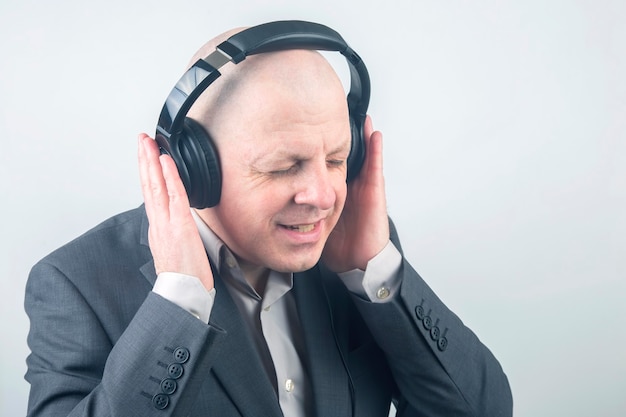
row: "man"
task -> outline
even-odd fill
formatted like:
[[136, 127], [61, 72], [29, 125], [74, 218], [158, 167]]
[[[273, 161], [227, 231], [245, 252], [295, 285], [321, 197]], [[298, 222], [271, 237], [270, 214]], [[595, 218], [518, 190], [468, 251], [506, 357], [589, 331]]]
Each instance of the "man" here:
[[[139, 136], [139, 165], [145, 206], [112, 218], [42, 260], [31, 270], [25, 303], [31, 322], [27, 379], [31, 384], [29, 416], [112, 416], [280, 416], [387, 416], [392, 400], [402, 416], [511, 416], [511, 395], [506, 376], [490, 352], [435, 295], [402, 256], [397, 236], [387, 217], [382, 166], [382, 137], [368, 117], [364, 128], [366, 159], [356, 178], [346, 184], [351, 132], [345, 93], [331, 66], [316, 51], [289, 50], [252, 56], [238, 66], [225, 68], [222, 75], [201, 97], [187, 114], [209, 134], [219, 153], [222, 183], [218, 205], [192, 210], [173, 158], [160, 154], [158, 144], [145, 134]], [[206, 57], [225, 36], [204, 46], [196, 56]]]

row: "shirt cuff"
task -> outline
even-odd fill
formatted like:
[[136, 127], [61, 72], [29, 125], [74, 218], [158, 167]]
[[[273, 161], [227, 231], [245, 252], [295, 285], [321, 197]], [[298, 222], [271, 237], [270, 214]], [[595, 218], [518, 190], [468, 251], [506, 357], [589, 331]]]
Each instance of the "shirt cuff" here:
[[338, 274], [341, 279], [344, 283], [349, 291], [371, 302], [380, 303], [388, 302], [394, 299], [401, 285], [401, 279], [399, 275], [402, 261], [402, 256], [393, 243], [390, 240], [383, 250], [368, 262], [365, 271], [357, 269]]
[[208, 323], [210, 315], [214, 302], [216, 292], [214, 287], [208, 292], [197, 277], [173, 272], [161, 272], [158, 276], [152, 291], [156, 293], [187, 311], [205, 323]]

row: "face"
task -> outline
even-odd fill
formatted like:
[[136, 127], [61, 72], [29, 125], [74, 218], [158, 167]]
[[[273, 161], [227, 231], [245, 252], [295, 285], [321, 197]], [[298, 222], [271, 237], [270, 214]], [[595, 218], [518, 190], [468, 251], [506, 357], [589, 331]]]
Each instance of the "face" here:
[[211, 228], [239, 258], [242, 269], [267, 268], [287, 272], [296, 272], [310, 268], [318, 261], [326, 241], [337, 222], [346, 199], [346, 162], [350, 149], [350, 133], [346, 100], [340, 83], [327, 88], [323, 84], [315, 83], [305, 87], [285, 85], [273, 73], [269, 78], [256, 82], [244, 89], [246, 97], [216, 116], [220, 123], [212, 132], [220, 154], [223, 182], [220, 203], [215, 207], [203, 210], [199, 213]]

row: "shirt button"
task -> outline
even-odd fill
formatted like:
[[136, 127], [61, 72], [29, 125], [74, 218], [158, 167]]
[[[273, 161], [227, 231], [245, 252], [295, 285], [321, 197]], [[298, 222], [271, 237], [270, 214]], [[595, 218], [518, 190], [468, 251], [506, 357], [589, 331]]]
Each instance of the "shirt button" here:
[[265, 312], [269, 312], [271, 310], [271, 306], [268, 306], [263, 309]]
[[295, 385], [292, 379], [287, 379], [285, 382], [285, 389], [287, 392], [291, 392], [294, 390], [295, 386]]
[[390, 293], [389, 289], [385, 287], [382, 287], [378, 289], [376, 293], [376, 297], [379, 299], [386, 299], [390, 294]]

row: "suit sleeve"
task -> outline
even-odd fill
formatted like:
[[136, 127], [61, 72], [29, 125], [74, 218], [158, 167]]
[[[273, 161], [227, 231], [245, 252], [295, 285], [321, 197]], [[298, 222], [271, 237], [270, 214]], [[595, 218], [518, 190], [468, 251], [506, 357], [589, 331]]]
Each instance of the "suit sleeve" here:
[[[399, 273], [401, 280], [400, 292], [387, 303], [373, 303], [356, 296], [352, 296], [358, 309], [387, 358], [400, 392], [397, 415], [502, 417], [512, 415], [512, 396], [508, 381], [498, 361], [489, 350], [477, 337], [453, 312], [448, 309], [407, 261], [403, 257]], [[395, 230], [392, 224], [392, 239], [396, 247], [400, 247]]]
[[[108, 416], [112, 417], [153, 416], [158, 409], [162, 416], [187, 415], [200, 390], [202, 376], [209, 372], [213, 358], [219, 348], [222, 331], [197, 319], [176, 305], [149, 291], [137, 310], [123, 311], [125, 303], [109, 303], [113, 299], [126, 297], [122, 288], [119, 293], [103, 294], [101, 305], [112, 305], [108, 311], [93, 307], [99, 301], [90, 299], [80, 287], [56, 266], [44, 261], [36, 265], [31, 272], [26, 290], [25, 307], [31, 323], [28, 342], [32, 352], [27, 359], [28, 369], [26, 377], [31, 386], [27, 416], [33, 417], [56, 416]], [[117, 336], [108, 322], [125, 315], [129, 317], [128, 325]]]

